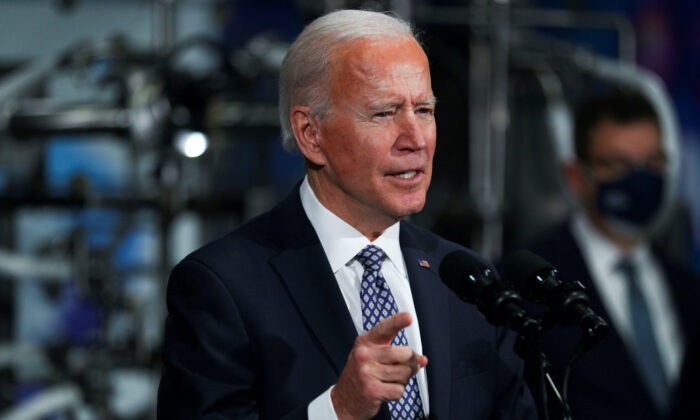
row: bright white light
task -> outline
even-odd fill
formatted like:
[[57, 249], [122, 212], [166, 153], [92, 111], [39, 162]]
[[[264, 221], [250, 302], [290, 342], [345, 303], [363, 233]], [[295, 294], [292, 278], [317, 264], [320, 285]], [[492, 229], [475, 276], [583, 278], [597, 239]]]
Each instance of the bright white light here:
[[175, 141], [175, 145], [179, 152], [190, 158], [195, 158], [200, 156], [208, 149], [208, 140], [205, 134], [201, 132], [185, 131], [181, 131], [176, 136]]

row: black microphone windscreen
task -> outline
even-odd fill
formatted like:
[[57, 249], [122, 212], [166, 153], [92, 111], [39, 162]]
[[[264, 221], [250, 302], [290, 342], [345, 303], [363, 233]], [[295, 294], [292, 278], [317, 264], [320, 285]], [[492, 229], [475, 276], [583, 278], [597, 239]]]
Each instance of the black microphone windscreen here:
[[470, 301], [474, 301], [474, 294], [471, 283], [466, 281], [469, 274], [474, 275], [487, 269], [486, 265], [476, 257], [462, 250], [458, 250], [450, 253], [440, 262], [439, 273], [442, 280], [447, 286], [461, 297]]
[[504, 269], [503, 273], [505, 278], [519, 286], [526, 284], [533, 278], [540, 273], [553, 270], [554, 268], [551, 264], [539, 256], [527, 250], [519, 250], [510, 255], [506, 260], [504, 264]]

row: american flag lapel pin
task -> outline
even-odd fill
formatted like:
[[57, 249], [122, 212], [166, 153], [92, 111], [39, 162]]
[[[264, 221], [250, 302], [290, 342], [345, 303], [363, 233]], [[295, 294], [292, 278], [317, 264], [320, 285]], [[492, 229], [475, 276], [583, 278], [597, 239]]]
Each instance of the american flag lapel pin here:
[[429, 262], [425, 259], [418, 259], [418, 265], [421, 267], [426, 268], [430, 268], [430, 266]]

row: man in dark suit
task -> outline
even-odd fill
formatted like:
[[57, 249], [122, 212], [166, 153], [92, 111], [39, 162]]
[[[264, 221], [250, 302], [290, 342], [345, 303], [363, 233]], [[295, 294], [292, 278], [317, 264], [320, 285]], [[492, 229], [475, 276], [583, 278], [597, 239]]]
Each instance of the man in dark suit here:
[[[686, 338], [697, 329], [700, 313], [695, 301], [700, 283], [697, 277], [651, 245], [650, 238], [665, 209], [664, 196], [671, 187], [666, 148], [663, 144], [655, 111], [645, 99], [637, 94], [616, 92], [587, 101], [577, 110], [575, 137], [576, 159], [565, 166], [565, 173], [569, 186], [581, 204], [580, 211], [564, 224], [555, 228], [528, 248], [551, 262], [566, 280], [580, 280], [591, 297], [591, 308], [611, 324], [611, 334], [575, 365], [570, 377], [568, 395], [574, 419], [663, 419], [670, 413], [686, 352]], [[543, 335], [543, 350], [561, 369], [581, 335], [575, 328], [556, 327]]]
[[422, 209], [430, 181], [435, 141], [434, 101], [427, 58], [406, 23], [385, 14], [362, 11], [337, 11], [314, 21], [304, 30], [287, 53], [280, 76], [280, 110], [285, 146], [299, 149], [304, 156], [307, 176], [286, 200], [268, 212], [188, 256], [172, 271], [167, 294], [168, 311], [163, 349], [164, 368], [158, 398], [159, 419], [223, 418], [414, 419], [528, 419], [536, 416], [532, 399], [522, 377], [522, 363], [512, 352], [514, 337], [507, 330], [489, 325], [473, 306], [461, 302], [441, 283], [436, 269], [445, 254], [461, 248], [401, 219]]

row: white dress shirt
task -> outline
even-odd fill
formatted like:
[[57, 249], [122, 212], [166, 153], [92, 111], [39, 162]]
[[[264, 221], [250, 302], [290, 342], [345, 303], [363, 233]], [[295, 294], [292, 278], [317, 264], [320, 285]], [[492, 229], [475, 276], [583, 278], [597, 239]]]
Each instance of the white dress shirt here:
[[[365, 247], [371, 243], [382, 249], [386, 256], [381, 271], [394, 297], [400, 312], [407, 312], [411, 314], [412, 324], [404, 330], [409, 346], [417, 353], [422, 354], [419, 326], [399, 240], [399, 226], [398, 222], [385, 230], [375, 241], [371, 242], [361, 233], [324, 207], [319, 201], [305, 178], [300, 188], [300, 195], [303, 208], [317, 234], [342, 294], [358, 334], [363, 334], [360, 293], [360, 285], [364, 269], [361, 263], [355, 260], [355, 256]], [[333, 385], [308, 405], [308, 420], [321, 419], [337, 419], [330, 395]], [[429, 414], [427, 381], [425, 369], [420, 369], [416, 376], [425, 414]]]
[[627, 281], [617, 266], [623, 256], [627, 256], [637, 268], [640, 289], [650, 312], [653, 331], [659, 351], [664, 372], [669, 383], [673, 385], [678, 382], [684, 350], [684, 341], [673, 300], [662, 269], [651, 251], [648, 243], [642, 243], [629, 252], [625, 253], [596, 229], [585, 215], [579, 214], [571, 221], [572, 232], [581, 250], [593, 282], [610, 317], [612, 323], [631, 352], [636, 351], [631, 344], [632, 327], [630, 317]]

